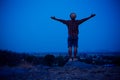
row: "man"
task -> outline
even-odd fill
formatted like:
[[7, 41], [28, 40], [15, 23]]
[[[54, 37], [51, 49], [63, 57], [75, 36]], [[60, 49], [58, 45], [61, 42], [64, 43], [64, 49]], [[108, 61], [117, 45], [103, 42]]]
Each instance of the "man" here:
[[[68, 49], [69, 57], [69, 61], [73, 61], [71, 60], [76, 61], [77, 59], [77, 55], [78, 41], [78, 35], [79, 33], [78, 26], [82, 23], [91, 18], [95, 16], [95, 14], [90, 14], [92, 15], [88, 17], [80, 20], [76, 20], [76, 14], [75, 13], [71, 13], [70, 16], [71, 20], [65, 20], [59, 19], [53, 16], [54, 17], [50, 17], [54, 20], [56, 20], [61, 22], [67, 25], [68, 31]], [[72, 47], [74, 47], [74, 57], [72, 60]]]

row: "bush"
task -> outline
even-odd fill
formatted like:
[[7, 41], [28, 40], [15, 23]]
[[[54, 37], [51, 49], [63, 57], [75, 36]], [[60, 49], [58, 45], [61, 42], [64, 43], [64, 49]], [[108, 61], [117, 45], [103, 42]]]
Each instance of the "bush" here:
[[52, 55], [49, 54], [45, 56], [43, 62], [44, 60], [44, 65], [50, 66], [54, 66], [53, 65], [55, 62], [55, 57], [56, 56]]
[[64, 66], [65, 65], [65, 61], [63, 56], [59, 56], [56, 58], [56, 62], [58, 66]]
[[26, 61], [29, 63], [33, 64], [35, 61], [36, 57], [31, 55], [27, 55], [25, 58], [25, 62]]
[[38, 65], [42, 63], [43, 59], [42, 57], [38, 57], [33, 55], [30, 55], [26, 53], [19, 54], [14, 52], [8, 51], [4, 51], [0, 50], [0, 66], [12, 66], [10, 67], [16, 66], [20, 64], [21, 64], [22, 60], [26, 61], [26, 62], [34, 65]]
[[91, 64], [92, 63], [92, 59], [93, 58], [89, 57], [84, 60], [85, 62], [86, 63]]
[[0, 66], [12, 66], [10, 67], [15, 66], [19, 65], [17, 64], [20, 63], [20, 59], [19, 54], [13, 53], [15, 52], [5, 51], [0, 51]]

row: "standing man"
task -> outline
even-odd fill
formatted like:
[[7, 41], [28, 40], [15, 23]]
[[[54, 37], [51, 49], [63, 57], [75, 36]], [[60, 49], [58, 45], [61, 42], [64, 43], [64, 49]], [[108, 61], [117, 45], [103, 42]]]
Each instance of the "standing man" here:
[[[78, 26], [82, 23], [95, 16], [95, 14], [92, 14], [88, 17], [80, 20], [76, 20], [76, 14], [75, 13], [71, 13], [70, 16], [71, 20], [65, 20], [59, 19], [54, 16], [51, 17], [51, 19], [56, 20], [62, 22], [62, 23], [67, 25], [68, 31], [68, 49], [69, 57], [69, 61], [73, 61], [71, 60], [76, 61], [77, 59], [77, 55], [78, 41], [78, 37], [79, 31]], [[72, 60], [72, 57], [72, 47], [74, 47], [74, 56]]]

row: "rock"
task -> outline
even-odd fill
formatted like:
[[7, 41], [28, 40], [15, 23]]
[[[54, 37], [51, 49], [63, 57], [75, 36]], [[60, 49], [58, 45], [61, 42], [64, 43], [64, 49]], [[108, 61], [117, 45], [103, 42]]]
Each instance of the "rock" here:
[[92, 68], [97, 66], [95, 65], [89, 64], [83, 63], [85, 62], [75, 61], [70, 61], [72, 62], [67, 62], [64, 67], [74, 67], [86, 69]]
[[[14, 67], [12, 68], [8, 67], [0, 68], [0, 80], [119, 80], [120, 78], [120, 67], [118, 66], [109, 67], [93, 65], [91, 64], [86, 64], [82, 62], [76, 61], [74, 62], [67, 62], [64, 67], [50, 67], [42, 65], [34, 66], [28, 69], [26, 68], [18, 67]], [[5, 74], [4, 73], [4, 71], [8, 71], [10, 75], [6, 74]], [[14, 74], [11, 73], [15, 72], [14, 73]], [[3, 73], [4, 74], [4, 75], [3, 77]]]

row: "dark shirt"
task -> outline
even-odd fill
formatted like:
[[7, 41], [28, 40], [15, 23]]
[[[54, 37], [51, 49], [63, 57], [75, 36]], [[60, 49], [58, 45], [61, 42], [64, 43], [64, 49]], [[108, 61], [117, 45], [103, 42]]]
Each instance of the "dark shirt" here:
[[92, 17], [87, 17], [89, 18], [85, 18], [80, 20], [64, 20], [55, 18], [54, 20], [60, 21], [61, 22], [67, 25], [68, 29], [68, 34], [71, 36], [77, 36], [79, 33], [79, 29], [78, 28], [80, 24], [87, 20], [91, 18]]

